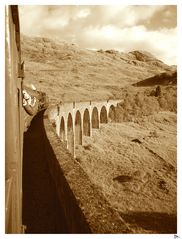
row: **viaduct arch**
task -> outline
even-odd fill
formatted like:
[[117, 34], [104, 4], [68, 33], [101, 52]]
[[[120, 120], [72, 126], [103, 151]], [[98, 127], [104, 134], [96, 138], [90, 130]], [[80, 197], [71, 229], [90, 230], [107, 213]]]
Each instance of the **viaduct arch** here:
[[61, 117], [60, 130], [60, 137], [61, 141], [63, 141], [64, 143], [65, 139], [65, 121], [63, 117]]
[[82, 124], [81, 115], [80, 111], [77, 111], [75, 118], [75, 144], [82, 145]]
[[57, 106], [53, 108], [49, 111], [49, 119], [56, 124], [56, 132], [62, 142], [64, 142], [67, 148], [75, 158], [75, 145], [82, 145], [83, 135], [88, 136], [92, 136], [92, 129], [99, 129], [101, 124], [115, 121], [115, 115], [116, 117], [115, 109], [118, 103], [122, 102], [122, 100], [108, 100], [110, 101], [76, 102], [67, 102], [63, 104]]
[[100, 122], [99, 115], [97, 107], [94, 107], [92, 111], [92, 128], [100, 128]]
[[100, 114], [100, 123], [107, 123], [108, 122], [107, 111], [105, 106], [102, 106]]
[[73, 121], [71, 113], [69, 113], [67, 123], [67, 147], [69, 151], [73, 154], [74, 154], [74, 136], [73, 125]]
[[90, 136], [90, 131], [91, 133], [90, 126], [91, 122], [90, 121], [90, 117], [88, 109], [85, 109], [83, 117], [83, 134], [86, 136]]
[[108, 120], [110, 122], [114, 122], [116, 119], [116, 113], [114, 105], [111, 105], [109, 109]]

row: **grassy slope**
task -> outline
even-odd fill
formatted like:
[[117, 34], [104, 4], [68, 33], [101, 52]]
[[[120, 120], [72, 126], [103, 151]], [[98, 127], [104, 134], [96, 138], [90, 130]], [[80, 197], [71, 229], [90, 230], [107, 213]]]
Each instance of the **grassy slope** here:
[[171, 68], [155, 58], [148, 53], [135, 51], [127, 54], [114, 51], [99, 51], [95, 52], [81, 48], [75, 45], [66, 43], [67, 42], [55, 41], [44, 38], [30, 38], [22, 35], [22, 48], [23, 58], [25, 62], [25, 83], [34, 83], [38, 90], [46, 91], [52, 103], [63, 101], [80, 101], [94, 99], [122, 98], [122, 88], [133, 83], [140, 81]]
[[91, 138], [85, 136], [83, 146], [77, 146], [76, 152], [78, 161], [90, 177], [94, 184], [98, 186], [112, 206], [118, 211], [135, 233], [174, 233], [176, 225], [175, 223], [176, 207], [176, 114], [171, 112], [163, 112], [143, 117], [138, 123], [130, 122], [103, 124], [100, 130], [94, 130]]

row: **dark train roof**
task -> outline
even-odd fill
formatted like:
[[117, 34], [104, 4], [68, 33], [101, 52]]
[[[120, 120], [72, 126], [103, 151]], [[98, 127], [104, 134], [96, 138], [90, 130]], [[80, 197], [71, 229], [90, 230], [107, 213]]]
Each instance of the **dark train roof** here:
[[11, 5], [10, 7], [11, 9], [13, 21], [15, 25], [16, 36], [16, 40], [18, 51], [22, 50], [20, 48], [20, 28], [19, 19], [19, 15], [18, 6], [16, 5]]

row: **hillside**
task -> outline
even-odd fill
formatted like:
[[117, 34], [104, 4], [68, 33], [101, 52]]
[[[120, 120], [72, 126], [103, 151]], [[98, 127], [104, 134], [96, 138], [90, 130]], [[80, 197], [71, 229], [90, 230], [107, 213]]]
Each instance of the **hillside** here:
[[174, 233], [176, 230], [176, 215], [177, 211], [176, 192], [176, 174], [177, 170], [176, 157], [176, 149], [177, 145], [176, 136], [176, 122], [177, 118], [174, 112], [164, 112], [154, 113], [151, 115], [142, 117], [136, 122], [129, 122], [102, 124], [100, 130], [93, 130], [92, 137], [84, 136], [83, 146], [77, 145], [76, 150], [77, 160], [93, 182], [103, 193], [105, 197], [116, 211], [120, 213], [121, 216], [134, 233]]
[[112, 50], [103, 51], [103, 50], [94, 51], [83, 49], [76, 45], [61, 41], [48, 39], [49, 38], [32, 38], [25, 36], [21, 36], [22, 52], [22, 57], [25, 62], [25, 83], [32, 83], [36, 86], [38, 90], [45, 91], [49, 96], [51, 103], [56, 103], [60, 101], [80, 101], [94, 99], [122, 98], [122, 88], [158, 74], [172, 69], [174, 67], [170, 67], [154, 57], [149, 53], [140, 51], [136, 51], [125, 53]]
[[150, 77], [144, 80], [133, 84], [133, 86], [146, 86], [163, 85], [176, 85], [177, 83], [177, 70], [173, 70], [175, 71], [167, 71], [163, 73], [158, 74], [152, 77]]

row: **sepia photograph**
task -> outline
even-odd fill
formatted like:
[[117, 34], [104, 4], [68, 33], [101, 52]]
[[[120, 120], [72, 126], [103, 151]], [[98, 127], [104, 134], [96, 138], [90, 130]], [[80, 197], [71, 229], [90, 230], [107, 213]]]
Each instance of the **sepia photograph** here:
[[5, 164], [5, 206], [5, 234], [138, 234], [171, 234], [171, 238], [178, 237], [177, 218], [177, 70], [178, 39], [177, 34], [177, 5], [93, 5], [5, 5]]

